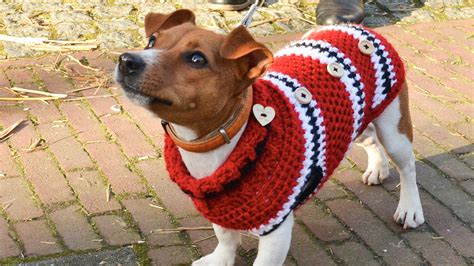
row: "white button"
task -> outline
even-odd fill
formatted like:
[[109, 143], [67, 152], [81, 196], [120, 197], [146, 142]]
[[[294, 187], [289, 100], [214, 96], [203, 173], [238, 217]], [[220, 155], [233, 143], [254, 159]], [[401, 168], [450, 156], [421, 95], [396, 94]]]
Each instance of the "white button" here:
[[327, 69], [331, 76], [339, 78], [343, 76], [344, 72], [343, 66], [341, 64], [334, 62], [327, 65]]
[[294, 95], [298, 101], [302, 104], [307, 104], [311, 102], [312, 98], [312, 94], [304, 87], [299, 87], [299, 88], [295, 90]]
[[369, 55], [373, 53], [375, 49], [372, 43], [373, 42], [371, 42], [367, 40], [360, 40], [358, 44], [358, 47], [363, 54]]

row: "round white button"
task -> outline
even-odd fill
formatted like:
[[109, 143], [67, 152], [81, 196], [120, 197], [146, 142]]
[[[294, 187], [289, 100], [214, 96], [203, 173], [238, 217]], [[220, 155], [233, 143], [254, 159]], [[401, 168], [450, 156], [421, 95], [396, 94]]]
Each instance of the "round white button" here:
[[331, 76], [339, 78], [343, 76], [344, 72], [343, 66], [341, 64], [334, 62], [327, 65], [327, 69]]
[[311, 102], [312, 98], [312, 94], [304, 87], [299, 87], [299, 88], [295, 90], [294, 95], [297, 100], [302, 104], [307, 104]]
[[358, 43], [358, 47], [360, 51], [364, 54], [369, 55], [373, 53], [375, 49], [372, 43], [373, 42], [371, 42], [367, 40], [360, 40]]

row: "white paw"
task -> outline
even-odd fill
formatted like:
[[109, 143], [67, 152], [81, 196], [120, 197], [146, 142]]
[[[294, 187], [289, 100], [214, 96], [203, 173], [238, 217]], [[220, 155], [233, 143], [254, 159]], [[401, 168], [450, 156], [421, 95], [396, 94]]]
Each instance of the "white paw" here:
[[212, 252], [214, 253], [212, 253], [201, 258], [197, 260], [192, 263], [193, 266], [233, 266], [235, 261], [235, 254], [227, 254]]
[[422, 207], [419, 198], [414, 199], [416, 200], [406, 200], [400, 199], [397, 209], [394, 215], [394, 219], [396, 223], [402, 224], [404, 229], [415, 228], [424, 223], [425, 219], [424, 218]]
[[362, 180], [364, 184], [373, 185], [377, 185], [382, 183], [385, 179], [389, 177], [389, 165], [387, 160], [383, 158], [379, 158], [376, 162], [369, 162], [369, 164], [366, 171], [365, 172], [362, 176]]

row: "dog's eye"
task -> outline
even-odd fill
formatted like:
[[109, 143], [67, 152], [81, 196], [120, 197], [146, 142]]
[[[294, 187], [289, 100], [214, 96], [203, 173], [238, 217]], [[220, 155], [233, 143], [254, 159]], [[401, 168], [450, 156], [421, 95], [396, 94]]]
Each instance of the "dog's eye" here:
[[191, 65], [193, 67], [198, 68], [202, 68], [206, 66], [208, 62], [205, 56], [200, 52], [193, 52], [185, 56], [185, 61]]
[[149, 49], [153, 47], [154, 46], [156, 41], [156, 37], [152, 35], [149, 39], [149, 41], [146, 47], [145, 48], [145, 49]]

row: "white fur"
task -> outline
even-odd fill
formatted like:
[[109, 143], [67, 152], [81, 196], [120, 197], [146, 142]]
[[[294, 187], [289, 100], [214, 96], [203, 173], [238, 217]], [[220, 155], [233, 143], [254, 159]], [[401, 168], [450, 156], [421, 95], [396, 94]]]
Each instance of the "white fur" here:
[[362, 177], [363, 183], [370, 185], [376, 185], [382, 183], [389, 175], [389, 163], [382, 146], [379, 141], [374, 126], [371, 122], [369, 125], [358, 138], [356, 144], [364, 148], [368, 156], [368, 165], [366, 170]]
[[192, 266], [230, 266], [234, 265], [236, 251], [241, 241], [241, 236], [239, 231], [234, 230], [226, 229], [215, 224], [213, 224], [214, 231], [218, 240], [218, 245], [214, 251], [210, 254], [201, 258], [198, 260], [193, 262]]
[[416, 181], [415, 160], [411, 143], [406, 135], [400, 133], [398, 127], [401, 116], [399, 97], [397, 97], [384, 111], [379, 117], [374, 120], [374, 124], [381, 142], [387, 153], [399, 172], [400, 178], [400, 198], [398, 206], [394, 216], [395, 221], [402, 223], [404, 228], [415, 228], [424, 223], [424, 217]]
[[[188, 170], [193, 177], [200, 179], [210, 175], [221, 165], [223, 164], [237, 144], [244, 131], [246, 127], [246, 123], [239, 131], [231, 140], [231, 143], [223, 145], [214, 150], [202, 153], [196, 153], [187, 151], [180, 148], [179, 149], [182, 159]], [[173, 126], [175, 129], [178, 136], [186, 140], [192, 140], [197, 138], [195, 132], [185, 127], [173, 124]]]
[[[137, 54], [143, 59], [146, 64], [146, 68], [151, 66], [159, 63], [159, 58], [160, 50], [154, 49], [148, 49], [141, 51], [129, 52], [129, 54]], [[150, 97], [146, 96], [136, 93], [125, 91], [125, 93], [129, 99], [135, 103], [135, 104], [145, 106], [149, 105], [152, 101], [153, 99]], [[115, 81], [119, 75], [118, 63], [115, 68], [113, 76]]]

